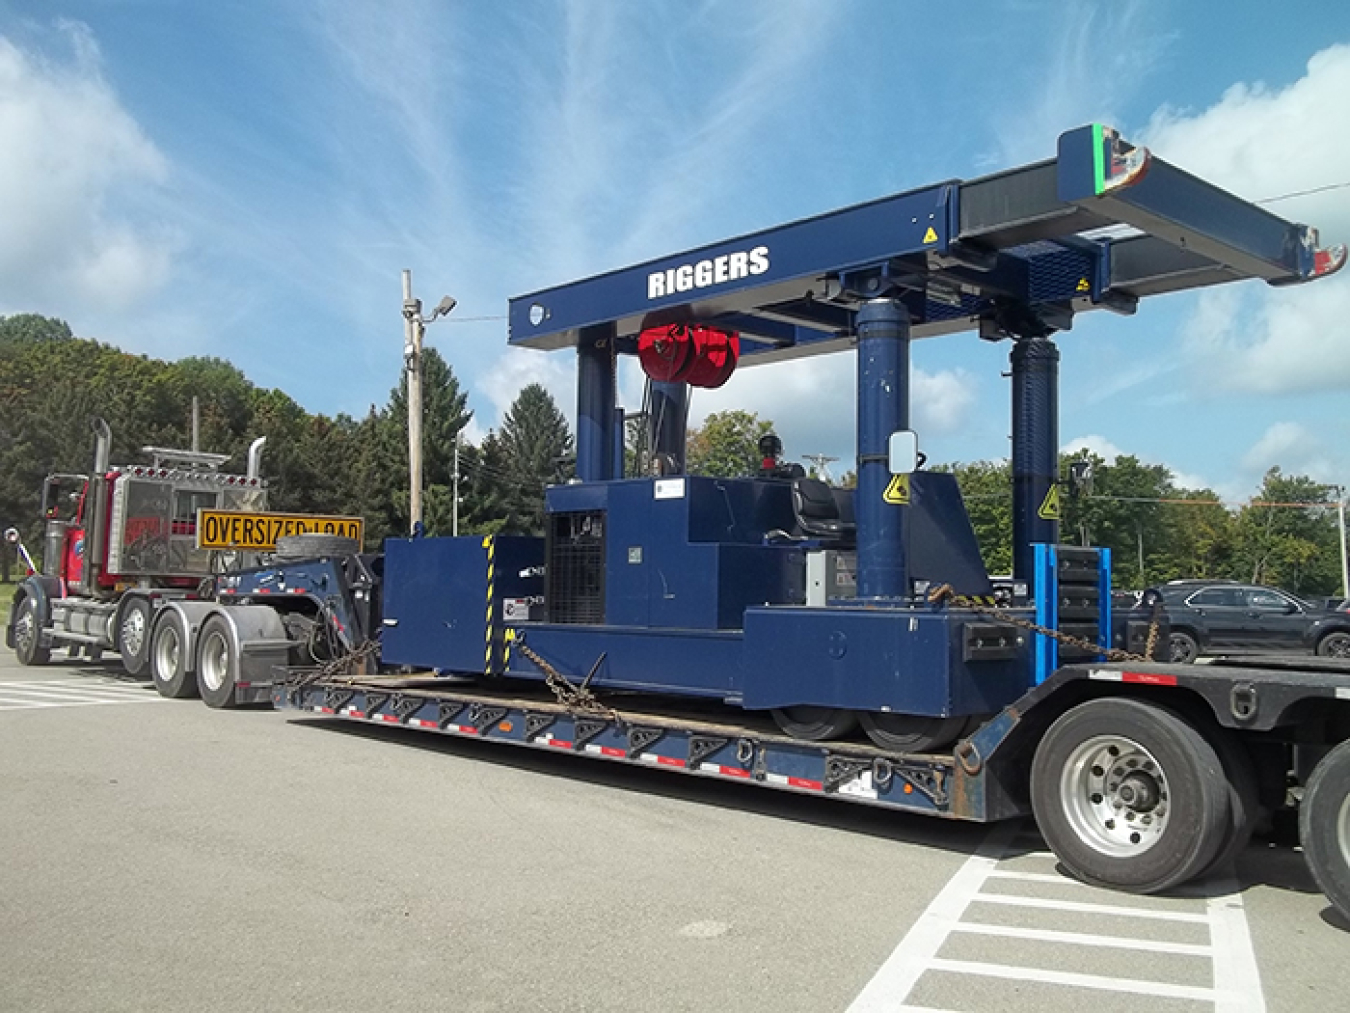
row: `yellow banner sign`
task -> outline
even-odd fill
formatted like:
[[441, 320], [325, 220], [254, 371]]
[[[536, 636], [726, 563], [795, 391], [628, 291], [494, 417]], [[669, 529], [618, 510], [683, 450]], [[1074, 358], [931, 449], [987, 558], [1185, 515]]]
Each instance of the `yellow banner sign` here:
[[275, 551], [277, 537], [311, 533], [323, 534], [353, 538], [360, 544], [363, 538], [363, 519], [356, 517], [225, 511], [209, 509], [198, 510], [196, 530], [197, 547], [203, 549], [230, 549], [260, 552]]

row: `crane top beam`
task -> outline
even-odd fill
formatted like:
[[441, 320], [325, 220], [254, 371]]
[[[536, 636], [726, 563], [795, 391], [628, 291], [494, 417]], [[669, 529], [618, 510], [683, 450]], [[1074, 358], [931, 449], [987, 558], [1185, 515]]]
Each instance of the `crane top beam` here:
[[857, 307], [868, 299], [888, 295], [905, 301], [914, 338], [975, 329], [986, 338], [1035, 336], [1069, 328], [1077, 312], [1102, 308], [1130, 314], [1141, 297], [1256, 277], [1274, 285], [1301, 283], [1336, 272], [1346, 261], [1345, 246], [1320, 249], [1316, 229], [1281, 218], [1127, 143], [1112, 129], [1094, 123], [1060, 135], [1056, 158], [967, 181], [949, 180], [513, 298], [509, 307], [509, 342], [514, 345], [546, 349], [575, 346], [584, 328], [614, 325], [619, 352], [635, 351], [637, 333], [647, 326], [695, 320], [740, 332], [743, 365], [847, 348]]

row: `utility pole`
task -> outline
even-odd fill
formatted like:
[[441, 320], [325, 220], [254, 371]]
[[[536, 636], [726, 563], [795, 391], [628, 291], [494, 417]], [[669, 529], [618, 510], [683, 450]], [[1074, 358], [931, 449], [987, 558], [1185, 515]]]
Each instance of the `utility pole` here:
[[444, 297], [429, 318], [422, 317], [422, 302], [412, 296], [411, 270], [403, 270], [402, 275], [403, 302], [402, 310], [405, 321], [405, 335], [404, 354], [407, 382], [410, 488], [410, 534], [418, 535], [422, 527], [422, 385], [421, 358], [423, 339], [426, 325], [453, 310], [457, 301], [448, 295]]
[[1350, 558], [1347, 554], [1346, 507], [1346, 487], [1337, 486], [1338, 496], [1338, 517], [1342, 587], [1342, 593], [1343, 597], [1350, 599]]

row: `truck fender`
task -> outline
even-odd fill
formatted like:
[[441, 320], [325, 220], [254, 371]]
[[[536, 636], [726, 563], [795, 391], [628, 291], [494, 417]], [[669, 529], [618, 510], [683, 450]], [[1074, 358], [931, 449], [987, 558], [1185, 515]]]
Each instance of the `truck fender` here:
[[184, 670], [191, 674], [196, 671], [196, 662], [197, 639], [201, 624], [205, 619], [217, 606], [215, 602], [198, 600], [172, 599], [163, 602], [161, 607], [157, 610], [151, 632], [151, 644], [159, 628], [168, 620], [171, 613], [181, 619], [181, 625], [185, 635], [185, 642], [182, 646]]
[[198, 628], [214, 616], [224, 617], [234, 649], [231, 654], [233, 668], [231, 675], [236, 686], [245, 688], [270, 685], [273, 680], [273, 666], [286, 666], [293, 642], [286, 636], [286, 630], [279, 613], [273, 608], [263, 605], [248, 605], [222, 606], [216, 605], [201, 616]]
[[5, 646], [13, 649], [13, 629], [19, 606], [25, 598], [33, 598], [36, 602], [40, 629], [40, 643], [48, 643], [50, 638], [49, 628], [51, 621], [51, 598], [61, 597], [60, 580], [51, 576], [34, 574], [27, 577], [18, 584], [11, 605], [8, 619], [5, 629]]

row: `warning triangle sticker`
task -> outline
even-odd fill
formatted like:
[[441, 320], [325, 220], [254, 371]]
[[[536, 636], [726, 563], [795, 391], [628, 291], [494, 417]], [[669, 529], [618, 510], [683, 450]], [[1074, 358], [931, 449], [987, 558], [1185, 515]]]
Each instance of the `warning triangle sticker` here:
[[909, 505], [911, 497], [910, 480], [909, 475], [899, 474], [893, 476], [883, 495], [883, 499], [886, 503], [894, 505]]
[[1081, 278], [1076, 286], [1076, 292], [1086, 292], [1090, 291], [1090, 285], [1087, 278]]
[[1037, 512], [1039, 517], [1044, 520], [1057, 521], [1061, 519], [1061, 504], [1060, 489], [1058, 485], [1052, 484], [1048, 489], [1044, 498]]
[[923, 243], [934, 243], [938, 241], [938, 237], [934, 228], [930, 225], [927, 229], [923, 237]]

